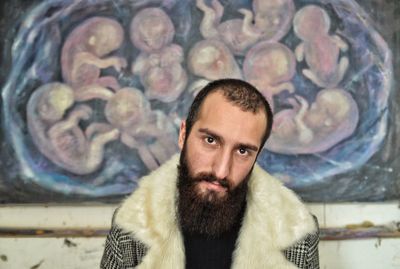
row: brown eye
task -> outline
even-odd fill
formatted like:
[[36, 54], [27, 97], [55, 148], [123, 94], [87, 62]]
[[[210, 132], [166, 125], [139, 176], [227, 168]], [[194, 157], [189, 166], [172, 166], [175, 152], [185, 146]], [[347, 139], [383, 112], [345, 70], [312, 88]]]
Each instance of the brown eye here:
[[248, 153], [248, 151], [244, 148], [239, 148], [238, 152], [239, 150], [239, 154], [244, 155]]
[[212, 137], [206, 137], [206, 139], [205, 139], [208, 144], [212, 144], [215, 143], [215, 139]]

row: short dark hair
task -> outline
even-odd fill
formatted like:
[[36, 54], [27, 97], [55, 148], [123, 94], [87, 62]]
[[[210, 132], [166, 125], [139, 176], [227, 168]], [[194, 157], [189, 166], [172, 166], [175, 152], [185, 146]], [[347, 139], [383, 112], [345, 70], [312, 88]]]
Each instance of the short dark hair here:
[[221, 80], [216, 80], [209, 83], [196, 95], [190, 108], [186, 121], [186, 138], [188, 137], [192, 128], [198, 117], [201, 106], [208, 95], [214, 92], [222, 92], [223, 96], [230, 102], [239, 107], [244, 111], [249, 111], [256, 114], [261, 109], [263, 110], [266, 116], [266, 129], [260, 145], [260, 152], [263, 147], [271, 132], [273, 121], [273, 116], [271, 108], [268, 102], [262, 94], [251, 84], [245, 81], [237, 79], [219, 79]]

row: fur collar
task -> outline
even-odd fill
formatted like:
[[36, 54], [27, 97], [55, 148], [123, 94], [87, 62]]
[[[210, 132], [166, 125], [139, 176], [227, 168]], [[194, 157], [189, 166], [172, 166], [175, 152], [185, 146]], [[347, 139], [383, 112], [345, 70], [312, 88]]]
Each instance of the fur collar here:
[[[236, 269], [243, 268], [274, 268], [287, 269], [296, 268], [291, 262], [287, 261], [281, 251], [291, 246], [316, 229], [312, 216], [296, 195], [257, 165], [255, 165], [249, 183], [249, 191], [247, 197], [247, 206], [243, 222], [233, 256], [233, 263], [232, 268]], [[136, 238], [149, 247], [147, 254], [138, 268], [143, 269], [164, 268], [185, 269], [185, 260], [183, 240], [177, 223], [175, 202], [177, 193], [176, 186], [178, 154], [161, 167], [141, 179], [139, 186], [123, 203], [117, 213], [115, 219], [116, 225], [129, 232]]]

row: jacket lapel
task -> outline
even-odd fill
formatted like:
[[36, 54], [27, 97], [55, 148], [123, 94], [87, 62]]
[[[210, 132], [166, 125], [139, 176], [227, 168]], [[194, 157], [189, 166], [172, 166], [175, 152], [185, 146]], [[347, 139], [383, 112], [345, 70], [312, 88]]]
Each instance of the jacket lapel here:
[[116, 224], [125, 230], [131, 233], [134, 238], [140, 241], [150, 248], [138, 268], [142, 269], [169, 268], [184, 269], [184, 247], [182, 238], [175, 215], [175, 204], [177, 192], [176, 190], [177, 168], [179, 157], [180, 156], [176, 155], [161, 167], [150, 174], [142, 178], [137, 189], [122, 204], [116, 215], [115, 220]]
[[234, 255], [232, 269], [247, 268], [283, 268], [296, 268], [293, 264], [286, 259], [282, 252], [285, 249], [291, 246], [316, 229], [314, 221], [307, 209], [293, 192], [285, 187], [277, 180], [270, 175], [257, 165], [255, 165], [249, 184], [249, 190], [247, 198], [247, 206], [245, 214]]

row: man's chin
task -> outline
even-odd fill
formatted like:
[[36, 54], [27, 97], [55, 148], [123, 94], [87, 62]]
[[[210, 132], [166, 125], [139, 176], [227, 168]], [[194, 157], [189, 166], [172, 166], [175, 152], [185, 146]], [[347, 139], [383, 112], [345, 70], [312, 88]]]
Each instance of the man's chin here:
[[217, 190], [210, 188], [205, 187], [207, 186], [201, 186], [205, 184], [196, 184], [196, 188], [195, 188], [197, 196], [201, 200], [205, 202], [212, 203], [219, 203], [225, 201], [227, 198], [228, 194], [226, 190]]

